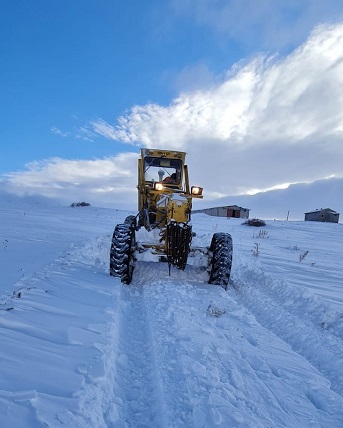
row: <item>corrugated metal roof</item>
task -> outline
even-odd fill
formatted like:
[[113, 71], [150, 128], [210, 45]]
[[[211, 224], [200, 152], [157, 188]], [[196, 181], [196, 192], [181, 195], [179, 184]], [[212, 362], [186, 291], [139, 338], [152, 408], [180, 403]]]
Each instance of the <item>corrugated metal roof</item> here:
[[328, 211], [332, 214], [340, 214], [335, 211], [329, 208], [323, 208], [325, 209], [320, 208], [322, 209], [313, 210], [315, 211], [305, 212], [305, 214], [311, 214], [318, 213], [324, 211]]

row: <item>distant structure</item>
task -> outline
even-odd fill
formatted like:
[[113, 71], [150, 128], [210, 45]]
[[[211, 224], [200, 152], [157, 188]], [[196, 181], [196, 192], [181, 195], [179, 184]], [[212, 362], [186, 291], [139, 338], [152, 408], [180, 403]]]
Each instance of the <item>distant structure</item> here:
[[197, 210], [191, 211], [194, 213], [203, 213], [212, 216], [214, 216], [232, 218], [249, 218], [249, 213], [250, 209], [240, 207], [236, 205], [230, 205], [232, 206], [227, 206], [208, 208]]
[[322, 209], [310, 212], [305, 213], [305, 221], [310, 221], [327, 222], [338, 223], [339, 219], [339, 213], [335, 212], [335, 211], [329, 208], [324, 208], [326, 209]]

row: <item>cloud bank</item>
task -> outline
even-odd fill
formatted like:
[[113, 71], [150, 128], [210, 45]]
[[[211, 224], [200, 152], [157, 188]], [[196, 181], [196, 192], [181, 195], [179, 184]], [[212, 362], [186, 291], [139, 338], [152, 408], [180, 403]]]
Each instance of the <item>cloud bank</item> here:
[[136, 197], [136, 182], [135, 173], [137, 166], [137, 153], [126, 153], [110, 158], [91, 160], [67, 160], [59, 158], [54, 158], [28, 164], [25, 171], [14, 172], [6, 175], [0, 180], [0, 190], [5, 190], [20, 196], [40, 195], [46, 197], [56, 199], [62, 203], [69, 204], [73, 202], [85, 201], [97, 206], [111, 206], [120, 209], [130, 207], [134, 208]]
[[[237, 64], [227, 72], [220, 82], [199, 90], [192, 90], [182, 93], [166, 107], [156, 104], [135, 106], [112, 125], [101, 119], [92, 122], [84, 131], [112, 140], [124, 142], [134, 146], [145, 146], [178, 149], [188, 152], [191, 182], [204, 186], [207, 199], [213, 199], [222, 196], [244, 194], [300, 182], [309, 182], [331, 176], [343, 177], [343, 143], [343, 23], [334, 25], [321, 25], [314, 30], [309, 39], [286, 57], [270, 56], [258, 56], [248, 63]], [[70, 195], [69, 199], [81, 198], [81, 192], [107, 204], [112, 201], [122, 206], [135, 200], [137, 148], [135, 153], [123, 154], [113, 158], [85, 161], [53, 159], [29, 165], [26, 171], [9, 174], [3, 180], [11, 191], [36, 192], [52, 196], [62, 193]]]
[[[185, 150], [190, 154], [191, 174], [197, 182], [202, 182], [210, 195], [231, 195], [276, 187], [287, 183], [306, 182], [333, 176], [343, 176], [343, 146], [341, 142], [343, 133], [343, 36], [343, 24], [318, 26], [306, 42], [285, 58], [260, 56], [244, 66], [238, 64], [229, 71], [222, 82], [208, 89], [183, 93], [167, 107], [154, 104], [133, 107], [128, 115], [120, 117], [115, 127], [101, 121], [93, 124], [93, 131], [114, 139], [137, 145], [167, 147]], [[206, 182], [201, 175], [206, 170]]]

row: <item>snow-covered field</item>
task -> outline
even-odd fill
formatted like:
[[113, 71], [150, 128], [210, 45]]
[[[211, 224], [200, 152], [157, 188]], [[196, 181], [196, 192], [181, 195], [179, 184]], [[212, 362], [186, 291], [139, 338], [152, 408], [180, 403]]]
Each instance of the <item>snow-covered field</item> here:
[[184, 271], [172, 269], [169, 277], [167, 264], [138, 261], [131, 286], [122, 285], [119, 280], [108, 276], [108, 263], [111, 234], [115, 224], [122, 221], [128, 213], [108, 209], [59, 207], [3, 201], [0, 208], [1, 257], [0, 310], [0, 426], [5, 428], [62, 427], [168, 428], [173, 427], [343, 427], [343, 224], [267, 221], [267, 226], [261, 229], [244, 226], [241, 220], [220, 219], [199, 214], [193, 216], [194, 245], [209, 245], [213, 232], [224, 231], [232, 234], [234, 243], [234, 263], [228, 291], [206, 283], [206, 273], [194, 264]]

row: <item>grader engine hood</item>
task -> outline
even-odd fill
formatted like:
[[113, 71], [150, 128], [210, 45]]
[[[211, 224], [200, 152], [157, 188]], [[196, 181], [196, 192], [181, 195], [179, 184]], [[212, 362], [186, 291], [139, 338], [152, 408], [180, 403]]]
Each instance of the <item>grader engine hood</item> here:
[[191, 202], [190, 198], [181, 195], [175, 194], [166, 194], [161, 196], [157, 203], [157, 209], [164, 209], [166, 212], [166, 224], [168, 224], [171, 220], [184, 223], [188, 221], [190, 213]]

